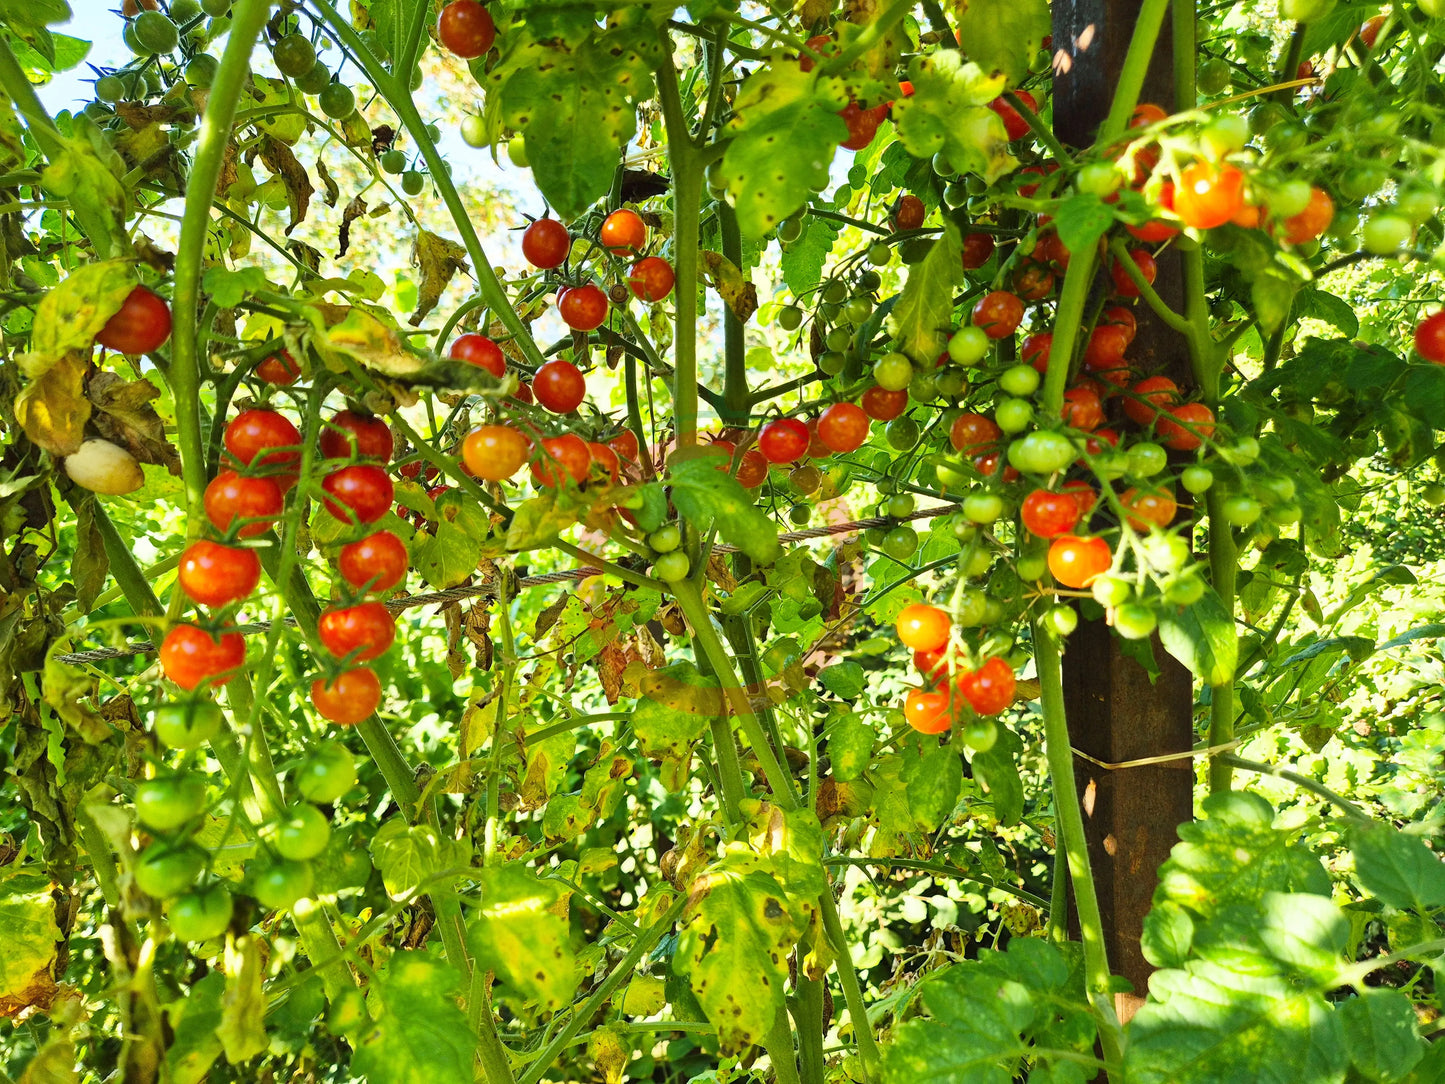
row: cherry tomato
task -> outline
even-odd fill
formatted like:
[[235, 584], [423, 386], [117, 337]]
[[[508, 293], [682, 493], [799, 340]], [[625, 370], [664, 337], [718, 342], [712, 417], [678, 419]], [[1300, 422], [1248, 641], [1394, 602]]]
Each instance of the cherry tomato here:
[[205, 866], [206, 853], [194, 844], [175, 845], [169, 841], [157, 841], [150, 844], [137, 857], [132, 871], [136, 887], [149, 896], [159, 899], [166, 899], [176, 896], [189, 887]]
[[1230, 222], [1244, 204], [1244, 177], [1241, 171], [1230, 165], [1200, 160], [1182, 170], [1174, 197], [1174, 210], [1186, 226], [1202, 229], [1208, 229]]
[[1062, 535], [1052, 541], [1048, 554], [1048, 564], [1050, 572], [1059, 583], [1069, 588], [1085, 588], [1111, 567], [1112, 555], [1108, 543], [1100, 537], [1081, 538], [1073, 535]]
[[[1161, 219], [1155, 219], [1141, 225], [1126, 224], [1126, 231], [1137, 240], [1152, 244], [1164, 242], [1178, 234], [1180, 229]], [[1174, 211], [1175, 187], [1171, 182], [1164, 182], [1160, 187], [1157, 203], [1159, 210]]]
[[[828, 35], [816, 35], [805, 42], [806, 47], [814, 53], [826, 58], [837, 55], [840, 51], [838, 44]], [[802, 53], [798, 58], [801, 70], [805, 73], [812, 71], [815, 65], [813, 57]]]
[[237, 633], [224, 633], [218, 640], [194, 625], [182, 624], [171, 627], [159, 649], [159, 659], [166, 677], [184, 689], [191, 690], [207, 679], [213, 685], [222, 685], [229, 680], [229, 672], [241, 666], [245, 658], [245, 640]]
[[619, 457], [615, 451], [606, 444], [595, 442], [586, 442], [589, 452], [589, 474], [601, 474], [614, 483], [618, 480], [620, 465]]
[[854, 404], [845, 402], [834, 404], [827, 408], [819, 418], [817, 424], [817, 436], [830, 451], [837, 453], [846, 453], [854, 451], [866, 441], [869, 431], [869, 418], [862, 408]]
[[261, 573], [260, 562], [255, 550], [230, 547], [203, 539], [192, 543], [183, 553], [178, 568], [178, 582], [187, 595], [201, 604], [212, 607], [223, 607], [248, 597], [258, 585]]
[[176, 774], [141, 782], [136, 788], [134, 799], [137, 821], [149, 828], [163, 832], [169, 832], [188, 822], [205, 808], [207, 797], [205, 781], [197, 776]]
[[906, 694], [904, 705], [904, 716], [909, 726], [924, 734], [939, 734], [950, 728], [952, 720], [951, 698], [949, 691], [930, 691], [923, 689], [912, 689]]
[[271, 355], [258, 364], [255, 371], [257, 376], [268, 383], [278, 386], [289, 386], [300, 377], [300, 368], [288, 352], [283, 351], [278, 355]]
[[248, 870], [249, 892], [266, 910], [281, 911], [291, 908], [301, 899], [311, 893], [314, 883], [314, 872], [310, 863], [276, 859], [262, 869], [253, 873]]
[[918, 230], [923, 224], [926, 213], [925, 206], [920, 198], [912, 194], [904, 194], [898, 200], [893, 212], [892, 219], [895, 228], [900, 231]]
[[271, 845], [282, 858], [294, 861], [305, 861], [319, 856], [325, 849], [330, 840], [331, 832], [330, 824], [322, 813], [312, 805], [300, 804], [282, 813], [273, 826]]
[[675, 282], [675, 273], [671, 264], [665, 259], [655, 256], [642, 258], [631, 266], [628, 278], [628, 285], [632, 292], [638, 299], [651, 302], [661, 301], [671, 293]]
[[990, 419], [983, 415], [975, 413], [964, 413], [954, 420], [950, 429], [950, 441], [955, 450], [966, 455], [976, 455], [984, 452], [1002, 437], [1002, 430]]
[[357, 782], [355, 759], [346, 746], [337, 741], [319, 742], [292, 775], [296, 788], [306, 800], [322, 804], [331, 804], [344, 796]]
[[615, 436], [608, 440], [607, 444], [621, 459], [634, 462], [638, 460], [639, 454], [639, 443], [636, 435], [631, 429], [624, 429]]
[[137, 285], [127, 296], [119, 308], [106, 322], [96, 336], [96, 342], [107, 348], [124, 354], [139, 355], [152, 352], [165, 343], [171, 333], [172, 319], [169, 307], [161, 297], [146, 287]]
[[566, 227], [555, 219], [541, 218], [532, 222], [523, 233], [521, 243], [523, 255], [533, 266], [542, 269], [556, 268], [564, 263], [570, 251], [571, 239]]
[[394, 439], [390, 429], [382, 419], [344, 409], [332, 417], [320, 435], [319, 445], [323, 456], [329, 459], [343, 459], [350, 458], [379, 460], [384, 463], [390, 461], [394, 448]]
[[586, 442], [575, 434], [569, 433], [556, 437], [544, 439], [541, 443], [542, 454], [531, 468], [533, 479], [539, 485], [555, 488], [568, 476], [579, 485], [587, 481], [592, 461], [591, 452]]
[[888, 114], [888, 103], [865, 109], [856, 101], [851, 101], [838, 115], [844, 120], [848, 130], [848, 138], [840, 145], [846, 149], [856, 151], [866, 148], [873, 141], [879, 126]]
[[1080, 386], [1068, 388], [1064, 393], [1064, 400], [1060, 415], [1066, 425], [1076, 429], [1091, 431], [1098, 428], [1103, 424], [1105, 417], [1100, 395], [1092, 388]]
[[572, 412], [581, 404], [586, 394], [586, 379], [572, 362], [561, 359], [555, 359], [546, 363], [537, 370], [533, 383], [533, 392], [538, 402], [547, 409], [559, 414]]
[[1009, 292], [996, 290], [985, 295], [974, 305], [970, 321], [992, 339], [1004, 338], [1016, 330], [1022, 319], [1024, 308], [1021, 299]]
[[[1129, 274], [1122, 263], [1116, 261], [1111, 266], [1110, 271], [1116, 293], [1124, 297], [1138, 297], [1142, 291]], [[1133, 249], [1129, 255], [1146, 283], [1152, 285], [1157, 275], [1157, 265], [1153, 257], [1148, 251], [1141, 249]]]
[[888, 422], [898, 417], [907, 409], [909, 396], [906, 389], [890, 390], [875, 385], [864, 392], [858, 404], [871, 419]]
[[1093, 371], [1110, 371], [1120, 367], [1131, 337], [1127, 328], [1119, 324], [1099, 324], [1093, 330], [1085, 347], [1083, 358], [1084, 368]]
[[772, 463], [791, 463], [803, 456], [808, 450], [812, 436], [806, 424], [795, 418], [778, 418], [763, 426], [758, 436], [758, 449], [765, 458]]
[[394, 487], [389, 475], [380, 467], [368, 464], [346, 466], [323, 478], [322, 489], [333, 498], [324, 500], [325, 507], [335, 518], [348, 522], [353, 518], [362, 523], [371, 523], [382, 517], [390, 508], [394, 498]]
[[375, 712], [380, 703], [382, 694], [381, 684], [374, 671], [366, 666], [343, 672], [330, 682], [320, 679], [314, 681], [311, 688], [312, 703], [321, 716], [340, 725], [353, 725], [366, 719]]
[[1126, 346], [1133, 343], [1137, 330], [1137, 321], [1132, 311], [1128, 308], [1121, 305], [1114, 305], [1104, 309], [1099, 318], [1099, 326], [1114, 325], [1124, 328], [1127, 334]]
[[1125, 510], [1128, 524], [1137, 531], [1147, 531], [1152, 527], [1164, 528], [1174, 521], [1177, 510], [1177, 504], [1173, 496], [1163, 489], [1140, 490], [1131, 486], [1121, 494], [1120, 500]]
[[1072, 494], [1036, 489], [1025, 497], [1020, 508], [1020, 514], [1023, 525], [1031, 533], [1042, 538], [1052, 538], [1073, 530], [1082, 513], [1079, 501]]
[[344, 659], [359, 650], [358, 660], [367, 662], [385, 653], [395, 639], [395, 620], [384, 604], [377, 602], [364, 602], [353, 606], [325, 611], [318, 620], [318, 637], [331, 654]]
[[526, 463], [530, 454], [530, 440], [517, 429], [507, 426], [487, 425], [473, 429], [463, 441], [462, 454], [465, 465], [473, 476], [486, 481], [502, 481], [512, 478]]
[[1004, 658], [995, 656], [988, 659], [977, 669], [966, 671], [959, 675], [956, 683], [959, 691], [977, 714], [987, 716], [996, 715], [1013, 703], [1016, 687], [1014, 670]]
[[1063, 493], [1073, 498], [1077, 506], [1079, 519], [1086, 519], [1092, 512], [1098, 500], [1098, 494], [1088, 482], [1081, 479], [1074, 479], [1064, 483], [1061, 489]]
[[152, 713], [151, 724], [154, 735], [165, 747], [185, 750], [194, 749], [216, 737], [222, 729], [224, 718], [220, 708], [213, 702], [193, 699], [179, 702], [163, 704]]
[[630, 256], [641, 252], [647, 241], [647, 228], [641, 217], [635, 211], [625, 208], [610, 213], [602, 224], [599, 234], [601, 244], [615, 256]]
[[534, 396], [530, 384], [524, 382], [519, 384], [518, 389], [510, 398], [518, 402], [529, 405], [534, 402]]
[[1031, 263], [1018, 270], [1013, 277], [1012, 283], [1014, 291], [1021, 299], [1029, 301], [1040, 301], [1052, 294], [1055, 283], [1055, 278], [1052, 272], [1042, 265]]
[[[1001, 95], [986, 104], [994, 112], [1002, 119], [1009, 141], [1022, 139], [1030, 130], [1028, 122], [1018, 110]], [[1037, 104], [1032, 95], [1025, 91], [1017, 91], [1016, 95], [1030, 111], [1037, 113]]]
[[1058, 236], [1055, 230], [1049, 229], [1040, 234], [1032, 252], [1032, 259], [1039, 264], [1052, 267], [1059, 271], [1067, 270], [1071, 253]]
[[1425, 360], [1437, 364], [1445, 364], [1445, 310], [1428, 316], [1417, 325], [1414, 335], [1414, 344], [1416, 352]]
[[913, 660], [915, 667], [929, 684], [935, 684], [939, 678], [946, 674], [946, 668], [944, 664], [948, 654], [948, 646], [946, 645], [929, 651], [917, 650], [913, 652]]
[[1132, 128], [1150, 126], [1166, 119], [1168, 115], [1161, 107], [1153, 103], [1141, 103], [1134, 109], [1128, 126]]
[[759, 487], [767, 478], [770, 465], [768, 460], [762, 452], [755, 448], [749, 448], [743, 454], [739, 463], [736, 477], [739, 483], [749, 489]]
[[966, 235], [963, 242], [962, 251], [962, 265], [965, 270], [973, 270], [981, 267], [991, 258], [996, 244], [991, 234], [975, 232]]
[[165, 912], [172, 935], [182, 942], [201, 942], [219, 938], [230, 926], [234, 907], [232, 897], [225, 887], [219, 883], [176, 897]]
[[1289, 244], [1300, 245], [1314, 240], [1322, 235], [1329, 226], [1334, 217], [1334, 206], [1329, 194], [1317, 187], [1312, 187], [1309, 202], [1303, 211], [1284, 220], [1281, 227], [1283, 239]]
[[500, 379], [505, 373], [505, 358], [499, 346], [492, 339], [480, 334], [468, 333], [460, 336], [452, 343], [448, 356], [453, 359], [461, 360], [485, 370]]
[[264, 533], [282, 512], [284, 501], [281, 491], [272, 478], [244, 476], [229, 470], [220, 472], [207, 486], [203, 500], [205, 510], [210, 521], [219, 531], [227, 532], [236, 520], [257, 520], [237, 530], [238, 538], [252, 537]]
[[1191, 451], [1199, 448], [1204, 440], [1213, 436], [1215, 425], [1213, 412], [1202, 403], [1195, 402], [1178, 405], [1159, 415], [1156, 430], [1161, 441], [1168, 447], [1177, 451]]
[[438, 40], [449, 52], [464, 59], [473, 59], [483, 56], [492, 46], [495, 36], [494, 20], [484, 6], [476, 0], [452, 0], [443, 7], [438, 20]]
[[574, 330], [587, 331], [595, 329], [605, 321], [609, 306], [607, 295], [594, 284], [588, 283], [568, 290], [558, 298], [558, 310], [564, 322]]
[[394, 588], [405, 576], [409, 561], [406, 545], [398, 536], [383, 529], [341, 548], [338, 560], [339, 573], [351, 586], [379, 592]]
[[952, 625], [949, 615], [941, 609], [924, 603], [915, 603], [907, 606], [900, 612], [896, 620], [897, 632], [901, 643], [914, 650], [930, 651], [942, 648], [948, 644]]
[[1385, 22], [1385, 16], [1380, 13], [1366, 20], [1359, 29], [1359, 38], [1366, 48], [1372, 50], [1375, 46], [1379, 33]]
[[[227, 426], [223, 436], [225, 449], [242, 464], [250, 467], [273, 466], [288, 466], [299, 462], [301, 437], [299, 432], [291, 422], [277, 412], [263, 409], [248, 409], [237, 415]], [[276, 483], [284, 490], [294, 483], [295, 475], [289, 472], [277, 476]]]
[[1126, 415], [1138, 425], [1147, 426], [1154, 420], [1159, 411], [1167, 409], [1179, 401], [1180, 395], [1178, 387], [1172, 379], [1164, 376], [1151, 376], [1137, 382], [1131, 390], [1131, 395], [1124, 400], [1123, 407]]

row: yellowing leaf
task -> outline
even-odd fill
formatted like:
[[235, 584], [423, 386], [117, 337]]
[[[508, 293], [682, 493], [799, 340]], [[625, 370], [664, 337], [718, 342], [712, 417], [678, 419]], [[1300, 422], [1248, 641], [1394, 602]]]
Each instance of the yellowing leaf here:
[[84, 427], [91, 414], [91, 404], [84, 394], [83, 379], [89, 363], [85, 355], [72, 351], [21, 390], [14, 404], [16, 418], [31, 441], [53, 455], [66, 456], [78, 450], [84, 438]]
[[222, 999], [221, 1023], [217, 1030], [227, 1059], [233, 1065], [250, 1059], [265, 1050], [268, 1044], [264, 1023], [266, 1000], [262, 987], [264, 969], [257, 941], [249, 935], [227, 945], [224, 957], [224, 968], [227, 978], [226, 989]]
[[547, 1011], [569, 1003], [577, 990], [577, 963], [570, 945], [564, 890], [557, 882], [544, 879], [524, 865], [512, 864], [484, 870], [480, 875], [482, 902], [468, 924], [468, 943], [479, 966], [494, 970], [506, 988]]
[[712, 251], [703, 251], [701, 255], [701, 269], [708, 278], [710, 284], [740, 323], [745, 323], [758, 309], [757, 287], [744, 276], [737, 266], [720, 254]]
[[417, 306], [409, 321], [412, 326], [418, 326], [428, 313], [434, 309], [451, 278], [458, 271], [467, 271], [466, 250], [462, 245], [422, 229], [417, 236], [413, 252], [414, 261], [421, 271], [422, 280], [419, 287]]

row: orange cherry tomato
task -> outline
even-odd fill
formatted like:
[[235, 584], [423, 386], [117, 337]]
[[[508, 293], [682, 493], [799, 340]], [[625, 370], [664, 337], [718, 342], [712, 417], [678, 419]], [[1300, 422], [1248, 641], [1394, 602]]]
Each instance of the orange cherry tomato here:
[[1048, 567], [1055, 580], [1066, 587], [1075, 588], [1084, 588], [1109, 569], [1112, 563], [1112, 555], [1109, 545], [1104, 539], [1097, 537], [1082, 538], [1074, 535], [1064, 535], [1053, 539], [1048, 554]]
[[905, 697], [904, 714], [909, 726], [924, 734], [939, 734], [950, 728], [952, 721], [951, 697], [949, 691], [930, 691], [922, 689], [911, 689]]
[[924, 603], [914, 603], [904, 608], [895, 620], [899, 638], [904, 645], [915, 650], [935, 650], [948, 645], [952, 623], [948, 613], [938, 608]]

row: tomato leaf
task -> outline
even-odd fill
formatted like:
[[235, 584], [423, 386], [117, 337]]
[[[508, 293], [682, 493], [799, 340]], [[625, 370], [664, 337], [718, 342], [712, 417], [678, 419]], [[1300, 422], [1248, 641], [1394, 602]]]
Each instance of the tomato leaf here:
[[483, 870], [478, 877], [482, 902], [468, 921], [467, 940], [477, 965], [494, 971], [508, 992], [548, 1011], [570, 1003], [577, 989], [577, 964], [570, 943], [565, 889], [557, 881], [545, 879], [524, 864], [512, 863]]
[[919, 366], [931, 368], [944, 347], [952, 326], [954, 288], [961, 278], [961, 240], [957, 227], [949, 220], [940, 238], [933, 243], [924, 259], [911, 266], [903, 291], [888, 317], [888, 329], [899, 341], [899, 348]]
[[44, 373], [21, 389], [14, 402], [15, 415], [26, 435], [34, 444], [56, 456], [70, 455], [78, 450], [84, 438], [84, 428], [91, 415], [91, 402], [84, 396], [83, 381], [90, 362], [84, 353], [77, 351], [69, 353], [47, 366]]
[[185, 997], [168, 1002], [165, 1006], [166, 1019], [175, 1037], [166, 1050], [166, 1063], [175, 1084], [198, 1084], [205, 1079], [212, 1064], [223, 1050], [217, 1033], [221, 1017], [221, 1000], [225, 986], [225, 975], [219, 970], [213, 970], [191, 986]]
[[918, 758], [906, 755], [904, 778], [909, 809], [919, 831], [930, 833], [936, 831], [949, 821], [956, 806], [962, 785], [962, 760], [958, 752], [950, 746], [941, 746], [928, 751]]
[[894, 103], [893, 117], [899, 139], [914, 157], [929, 158], [941, 151], [956, 170], [979, 173], [989, 183], [1016, 167], [1017, 161], [1007, 150], [1007, 133], [1000, 116], [984, 106], [1001, 92], [1006, 84], [1003, 75], [989, 75], [975, 63], [965, 61], [958, 50], [943, 50], [928, 56], [917, 56], [910, 62], [909, 77], [916, 89], [913, 96]]
[[1317, 319], [1333, 326], [1345, 336], [1352, 339], [1359, 333], [1359, 318], [1350, 304], [1339, 297], [1314, 287], [1305, 286], [1295, 296], [1293, 315], [1297, 318], [1304, 317]]
[[1385, 904], [1400, 910], [1426, 911], [1445, 906], [1445, 867], [1439, 855], [1429, 848], [1421, 838], [1384, 826], [1353, 831], [1348, 839], [1355, 858], [1355, 873], [1361, 884]]
[[846, 700], [854, 699], [862, 693], [866, 685], [866, 676], [864, 670], [858, 663], [849, 660], [823, 668], [817, 673], [817, 680], [833, 695]]
[[810, 215], [806, 220], [803, 236], [784, 246], [780, 259], [781, 274], [784, 282], [795, 295], [801, 296], [820, 280], [824, 266], [841, 231], [841, 226], [831, 220]]
[[1404, 1081], [1426, 1053], [1418, 1031], [1418, 1018], [1410, 999], [1398, 988], [1367, 988], [1360, 989], [1359, 995], [1341, 1003], [1338, 1010], [1351, 1060], [1358, 1071], [1370, 1081], [1393, 1082]]
[[6, 946], [5, 952], [0, 954], [0, 998], [25, 999], [26, 991], [35, 983], [48, 978], [48, 970], [56, 954], [56, 943], [62, 939], [55, 921], [54, 901], [51, 896], [47, 877], [24, 866], [11, 866], [7, 875], [0, 877], [0, 934]]
[[234, 1065], [247, 1061], [266, 1050], [269, 1043], [264, 1022], [267, 1006], [262, 984], [265, 970], [257, 939], [249, 935], [227, 943], [223, 958], [226, 984], [217, 1034], [228, 1062]]
[[1159, 616], [1159, 631], [1161, 642], [1167, 651], [1206, 684], [1223, 685], [1233, 677], [1238, 657], [1238, 641], [1233, 622], [1216, 592], [1211, 588], [1206, 588], [1204, 595], [1193, 604], [1183, 607], [1165, 607]]
[[961, 49], [986, 71], [1003, 73], [1011, 86], [1017, 86], [1027, 76], [1031, 63], [1051, 29], [1050, 9], [1047, 0], [969, 0], [959, 5], [958, 36]]
[[679, 513], [701, 532], [714, 526], [725, 541], [735, 546], [758, 564], [770, 565], [782, 555], [776, 523], [754, 504], [750, 495], [734, 477], [718, 470], [716, 458], [704, 456], [671, 463], [670, 471], [673, 501]]
[[460, 975], [451, 966], [420, 951], [399, 951], [392, 955], [385, 971], [373, 981], [371, 998], [374, 1016], [354, 1047], [352, 1071], [374, 1084], [473, 1084], [475, 1037], [457, 1000], [462, 984]]
[[416, 308], [409, 321], [414, 328], [434, 309], [447, 285], [457, 271], [467, 272], [466, 251], [461, 244], [425, 230], [418, 230], [412, 257], [421, 272], [422, 280], [419, 286]]
[[1079, 193], [1066, 199], [1058, 206], [1054, 219], [1059, 239], [1070, 252], [1083, 252], [1092, 249], [1114, 223], [1113, 210], [1097, 196], [1091, 193]]
[[831, 763], [833, 778], [841, 782], [850, 782], [861, 778], [869, 764], [876, 735], [875, 730], [858, 716], [850, 716], [843, 719], [828, 730], [827, 752]]
[[1010, 729], [999, 722], [997, 739], [991, 749], [973, 754], [971, 761], [974, 776], [987, 788], [994, 807], [995, 815], [1003, 826], [1011, 826], [1018, 823], [1023, 813], [1024, 794], [1018, 768], [1018, 758], [1023, 750], [1021, 739]]

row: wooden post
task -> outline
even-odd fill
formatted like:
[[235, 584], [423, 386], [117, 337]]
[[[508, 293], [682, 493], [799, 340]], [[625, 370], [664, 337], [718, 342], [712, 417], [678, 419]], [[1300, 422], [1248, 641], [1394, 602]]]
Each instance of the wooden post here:
[[[1117, 998], [1121, 1019], [1128, 1020], [1142, 1001], [1152, 968], [1142, 956], [1139, 941], [1157, 879], [1156, 871], [1177, 839], [1176, 826], [1192, 816], [1193, 764], [1188, 758], [1157, 765], [1108, 770], [1076, 755], [1075, 768], [1112, 970], [1132, 983], [1137, 993]], [[1122, 652], [1120, 643], [1103, 621], [1084, 622], [1069, 639], [1063, 660], [1066, 706], [1074, 748], [1108, 764], [1188, 751], [1192, 743], [1193, 684], [1190, 674], [1153, 640], [1152, 648], [1161, 673], [1152, 683], [1145, 668]], [[1054, 63], [1053, 123], [1055, 132], [1066, 145], [1088, 146], [1109, 108], [1140, 7], [1139, 0], [1054, 0], [1052, 7]], [[1169, 374], [1183, 388], [1191, 382], [1188, 357], [1182, 339], [1141, 304], [1134, 306], [1139, 331], [1127, 355], [1136, 372]], [[1157, 102], [1169, 111], [1174, 101], [1170, 36], [1167, 22], [1151, 62], [1141, 101]], [[1182, 275], [1179, 254], [1170, 247], [1158, 255], [1157, 291], [1168, 304], [1182, 312]]]

